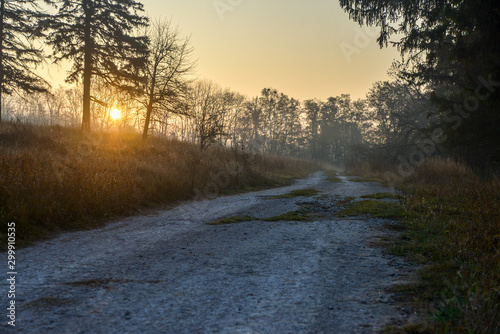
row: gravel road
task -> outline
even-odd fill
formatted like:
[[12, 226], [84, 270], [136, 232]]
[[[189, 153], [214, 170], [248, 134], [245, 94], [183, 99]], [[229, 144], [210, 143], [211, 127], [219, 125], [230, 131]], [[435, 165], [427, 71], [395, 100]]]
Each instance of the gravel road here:
[[[351, 182], [348, 177], [341, 176], [342, 182], [326, 182], [326, 175], [320, 172], [287, 187], [182, 204], [170, 210], [144, 216], [131, 217], [108, 225], [101, 229], [64, 234], [54, 239], [20, 250], [17, 254], [16, 303], [16, 328], [10, 328], [4, 314], [0, 332], [47, 333], [376, 333], [389, 322], [405, 317], [400, 308], [392, 299], [388, 287], [407, 278], [409, 268], [400, 259], [384, 254], [381, 248], [373, 246], [374, 241], [390, 232], [384, 228], [384, 220], [365, 217], [338, 218], [335, 214], [343, 198], [389, 191], [376, 183]], [[257, 220], [305, 208], [311, 213], [309, 221], [267, 221]], [[321, 192], [318, 196], [273, 199], [268, 197], [306, 188], [314, 188]], [[220, 218], [252, 215], [256, 220], [224, 225], [206, 225]], [[5, 306], [9, 305], [5, 289], [0, 302]], [[6, 261], [2, 261], [3, 272], [7, 273]]]

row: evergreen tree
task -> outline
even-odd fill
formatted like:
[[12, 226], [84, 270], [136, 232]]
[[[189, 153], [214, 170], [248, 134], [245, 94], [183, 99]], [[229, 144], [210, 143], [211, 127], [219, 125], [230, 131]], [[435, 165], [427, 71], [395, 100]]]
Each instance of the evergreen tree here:
[[2, 111], [2, 93], [10, 94], [15, 91], [20, 90], [28, 92], [41, 92], [47, 90], [47, 83], [38, 75], [33, 70], [35, 66], [40, 64], [44, 60], [42, 51], [33, 44], [35, 39], [40, 36], [35, 26], [39, 11], [34, 0], [18, 0], [14, 1], [0, 0], [0, 122]]
[[[387, 45], [391, 37], [396, 33], [402, 34], [401, 39], [393, 42], [400, 50], [404, 58], [403, 62], [399, 64], [399, 76], [412, 85], [433, 87], [432, 99], [440, 109], [448, 139], [447, 144], [450, 150], [465, 158], [472, 163], [483, 163], [500, 162], [500, 138], [497, 133], [500, 129], [500, 45], [497, 34], [500, 29], [500, 2], [493, 0], [438, 0], [434, 1], [416, 0], [393, 1], [379, 0], [340, 0], [341, 5], [351, 18], [361, 24], [376, 25], [380, 27], [380, 35], [378, 41], [381, 46]], [[460, 126], [456, 121], [450, 127], [447, 119], [461, 118]]]
[[53, 47], [55, 64], [65, 60], [73, 60], [73, 66], [67, 78], [67, 82], [76, 82], [83, 79], [83, 129], [90, 131], [90, 106], [92, 98], [91, 91], [92, 76], [96, 76], [101, 78], [108, 84], [131, 93], [139, 92], [143, 79], [141, 72], [144, 67], [147, 57], [147, 38], [142, 36], [134, 36], [134, 29], [148, 25], [148, 19], [140, 14], [143, 10], [143, 4], [132, 0], [52, 0], [59, 10], [56, 14], [47, 18], [44, 23], [46, 28], [52, 30], [47, 39], [48, 43]]

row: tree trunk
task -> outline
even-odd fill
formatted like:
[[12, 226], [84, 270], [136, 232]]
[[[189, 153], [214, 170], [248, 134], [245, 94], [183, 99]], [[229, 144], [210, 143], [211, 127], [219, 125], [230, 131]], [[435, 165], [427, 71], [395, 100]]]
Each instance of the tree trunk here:
[[143, 140], [146, 140], [148, 136], [148, 132], [149, 128], [150, 119], [152, 111], [152, 105], [150, 104], [148, 104], [146, 113], [146, 117], [144, 126], [143, 133], [142, 138], [143, 136]]
[[85, 16], [84, 21], [85, 26], [84, 29], [84, 41], [85, 45], [84, 66], [83, 85], [84, 85], [82, 126], [83, 130], [90, 131], [90, 112], [91, 92], [90, 88], [91, 84], [92, 66], [92, 51], [93, 53], [91, 30], [91, 21], [92, 17], [91, 0], [84, 0], [83, 3]]
[[149, 96], [149, 99], [146, 112], [146, 117], [143, 132], [143, 140], [146, 140], [148, 135], [149, 125], [153, 108], [154, 100], [154, 93], [156, 82], [156, 72], [155, 72], [152, 79], [152, 84]]
[[0, 3], [0, 123], [2, 120], [2, 93], [4, 85], [4, 77], [3, 56], [3, 50], [4, 28], [4, 16], [5, 4], [5, 0], [1, 0]]

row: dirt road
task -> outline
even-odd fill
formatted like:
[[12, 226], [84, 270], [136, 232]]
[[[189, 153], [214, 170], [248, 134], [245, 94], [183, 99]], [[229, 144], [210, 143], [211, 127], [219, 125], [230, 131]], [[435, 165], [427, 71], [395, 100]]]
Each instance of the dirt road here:
[[[349, 182], [347, 177], [341, 177], [342, 182], [328, 182], [324, 173], [317, 173], [288, 187], [183, 204], [171, 210], [144, 217], [132, 217], [97, 230], [68, 233], [57, 238], [19, 251], [17, 255], [16, 330], [23, 333], [374, 333], [390, 321], [404, 316], [385, 288], [406, 277], [406, 266], [398, 259], [384, 254], [382, 249], [370, 245], [384, 234], [383, 220], [364, 217], [340, 218], [334, 214], [343, 198], [389, 191], [374, 183]], [[260, 220], [307, 208], [309, 219], [302, 221], [266, 221]], [[295, 190], [313, 188], [321, 192], [315, 197], [268, 198]], [[211, 225], [205, 224], [229, 216], [252, 216], [258, 219], [233, 224]], [[2, 316], [0, 331], [13, 331], [7, 324], [6, 316]], [[6, 293], [2, 293], [2, 310], [8, 305]], [[3, 262], [3, 273], [9, 272]]]

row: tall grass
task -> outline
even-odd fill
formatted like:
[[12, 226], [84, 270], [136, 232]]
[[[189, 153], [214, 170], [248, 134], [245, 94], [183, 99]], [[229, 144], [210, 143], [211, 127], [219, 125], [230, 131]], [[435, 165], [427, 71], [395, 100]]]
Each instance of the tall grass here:
[[[111, 217], [133, 214], [141, 209], [193, 198], [211, 184], [217, 184], [217, 178], [223, 174], [225, 178], [223, 184], [218, 183], [216, 194], [211, 187], [211, 196], [227, 190], [238, 190], [281, 185], [310, 172], [316, 167], [304, 161], [261, 155], [217, 147], [202, 151], [194, 144], [172, 140], [153, 138], [144, 143], [139, 135], [132, 133], [105, 133], [87, 137], [80, 130], [57, 127], [36, 127], [19, 124], [0, 124], [0, 219], [5, 226], [9, 222], [16, 222], [18, 243], [27, 243], [41, 239], [56, 231], [95, 227]], [[6, 226], [0, 230], [1, 242], [5, 245]]]
[[427, 331], [435, 333], [500, 333], [500, 180], [496, 178], [492, 180], [484, 181], [472, 170], [465, 165], [449, 159], [431, 159], [419, 167], [414, 174], [404, 180], [400, 185], [404, 195], [403, 206], [410, 218], [403, 223], [407, 228], [397, 246], [398, 251], [423, 264], [423, 268], [420, 272], [420, 283], [414, 289], [414, 298], [429, 311], [432, 319]]

